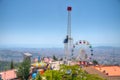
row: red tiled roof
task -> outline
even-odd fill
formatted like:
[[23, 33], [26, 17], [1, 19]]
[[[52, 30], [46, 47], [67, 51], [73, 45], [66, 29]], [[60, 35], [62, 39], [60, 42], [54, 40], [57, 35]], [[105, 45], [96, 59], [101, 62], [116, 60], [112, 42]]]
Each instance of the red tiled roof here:
[[9, 70], [2, 72], [0, 72], [0, 76], [1, 75], [3, 80], [8, 80], [13, 79], [17, 77], [16, 74], [15, 69], [11, 70]]
[[120, 76], [120, 66], [96, 66], [95, 69], [97, 69], [97, 70], [106, 74], [108, 74], [108, 76]]

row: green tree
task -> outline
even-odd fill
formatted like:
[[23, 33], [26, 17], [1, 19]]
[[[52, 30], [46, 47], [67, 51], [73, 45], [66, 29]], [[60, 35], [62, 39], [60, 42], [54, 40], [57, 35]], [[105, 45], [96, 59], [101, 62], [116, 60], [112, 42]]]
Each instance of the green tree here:
[[97, 75], [91, 74], [86, 73], [84, 70], [81, 70], [83, 69], [76, 65], [73, 66], [61, 65], [60, 71], [58, 72], [62, 72], [63, 78], [61, 79], [66, 80], [106, 80], [102, 78]]
[[47, 78], [45, 79], [47, 80], [62, 80], [62, 77], [60, 72], [56, 70], [48, 70], [42, 75]]
[[86, 74], [80, 67], [76, 65], [72, 66], [65, 65], [61, 65], [60, 72], [64, 73], [63, 74], [63, 79], [66, 80], [80, 80], [78, 79], [82, 80], [86, 77], [85, 73]]
[[10, 69], [14, 69], [14, 65], [13, 60], [11, 60], [10, 67]]
[[72, 66], [66, 65], [61, 65], [60, 68], [60, 70], [56, 71], [58, 70], [47, 70], [43, 75], [46, 79], [47, 80], [106, 80], [102, 78], [97, 75], [91, 74], [86, 73], [83, 69], [76, 65]]
[[106, 80], [102, 78], [95, 74], [87, 74], [87, 76], [86, 80]]
[[58, 60], [56, 56], [54, 54], [53, 56], [53, 60], [57, 61]]
[[17, 75], [20, 79], [21, 77], [21, 80], [28, 80], [30, 69], [31, 64], [30, 66], [30, 60], [26, 59], [24, 59], [24, 60], [20, 65], [18, 68]]
[[98, 64], [98, 61], [94, 60], [93, 59], [93, 64], [96, 65]]
[[41, 73], [37, 73], [36, 79], [34, 80], [42, 80], [42, 78], [40, 74]]
[[62, 59], [64, 58], [60, 58], [60, 61], [64, 60]]

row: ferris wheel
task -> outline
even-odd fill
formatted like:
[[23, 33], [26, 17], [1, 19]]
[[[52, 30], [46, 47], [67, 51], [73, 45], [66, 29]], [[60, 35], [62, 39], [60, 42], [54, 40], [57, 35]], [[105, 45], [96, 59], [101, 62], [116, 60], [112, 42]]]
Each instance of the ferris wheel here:
[[92, 47], [88, 41], [84, 40], [80, 40], [78, 41], [74, 44], [73, 45], [72, 50], [71, 57], [78, 61], [87, 61], [87, 62], [92, 60], [93, 52], [93, 51]]

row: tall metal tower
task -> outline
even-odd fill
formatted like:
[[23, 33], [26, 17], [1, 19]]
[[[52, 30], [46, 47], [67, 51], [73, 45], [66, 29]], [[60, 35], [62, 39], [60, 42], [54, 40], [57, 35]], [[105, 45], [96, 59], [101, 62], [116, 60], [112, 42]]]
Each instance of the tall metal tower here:
[[67, 7], [68, 14], [68, 18], [67, 31], [67, 35], [64, 41], [64, 47], [66, 58], [67, 61], [70, 57], [72, 46], [73, 38], [72, 40], [71, 33], [71, 15], [72, 7], [68, 6], [70, 7]]

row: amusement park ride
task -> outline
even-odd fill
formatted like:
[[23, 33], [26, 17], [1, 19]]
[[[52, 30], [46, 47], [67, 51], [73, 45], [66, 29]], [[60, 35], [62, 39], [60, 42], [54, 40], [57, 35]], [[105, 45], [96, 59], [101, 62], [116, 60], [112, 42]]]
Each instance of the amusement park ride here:
[[73, 43], [73, 38], [71, 36], [71, 14], [72, 8], [71, 6], [67, 7], [68, 15], [68, 19], [67, 30], [67, 34], [65, 39], [64, 40], [64, 48], [65, 56], [64, 61], [67, 65], [69, 60], [73, 60], [74, 57], [76, 60], [77, 61], [82, 62], [80, 61], [85, 62], [90, 62], [92, 59], [93, 54], [93, 50], [91, 45], [88, 41], [84, 40], [80, 40], [75, 43]]
[[65, 55], [65, 60], [68, 60], [69, 57], [71, 52], [73, 39], [72, 40], [71, 33], [71, 13], [72, 7], [67, 7], [68, 13], [68, 18], [67, 31], [67, 35], [64, 41], [64, 45], [65, 53], [66, 57]]
[[[31, 72], [32, 72], [30, 76], [30, 78], [35, 79], [37, 75], [37, 73], [40, 73], [42, 76], [43, 74], [46, 70], [59, 70], [60, 68], [60, 64], [72, 65], [76, 65], [77, 64], [81, 66], [88, 65], [89, 62], [91, 62], [91, 58], [93, 55], [93, 51], [92, 47], [88, 41], [84, 40], [80, 40], [75, 43], [73, 43], [73, 38], [71, 36], [71, 15], [72, 7], [68, 6], [70, 7], [67, 7], [68, 14], [68, 18], [67, 31], [67, 35], [64, 41], [64, 47], [65, 53], [65, 57], [63, 61], [54, 61], [53, 59], [49, 58], [42, 58], [38, 57], [37, 62], [35, 59], [35, 62], [31, 64], [32, 68], [31, 66]], [[31, 58], [30, 57], [27, 53], [27, 58]]]

